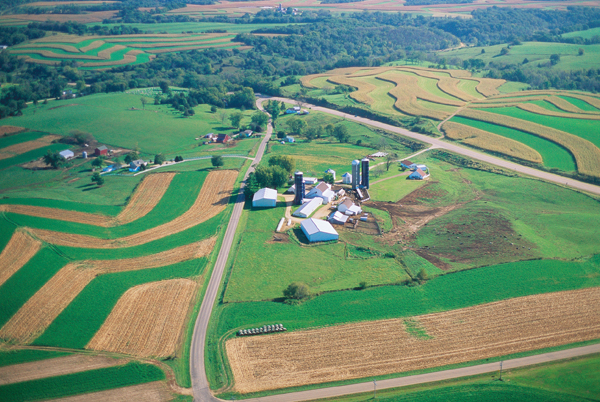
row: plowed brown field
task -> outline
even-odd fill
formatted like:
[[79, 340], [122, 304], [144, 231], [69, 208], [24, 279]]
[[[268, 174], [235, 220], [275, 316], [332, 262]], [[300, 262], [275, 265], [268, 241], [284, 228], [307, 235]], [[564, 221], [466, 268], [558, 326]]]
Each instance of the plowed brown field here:
[[130, 247], [143, 244], [180, 232], [197, 225], [215, 216], [225, 209], [231, 195], [232, 188], [238, 174], [238, 171], [222, 170], [209, 173], [195, 202], [190, 209], [176, 219], [164, 224], [133, 235], [117, 239], [101, 239], [89, 236], [61, 233], [49, 230], [35, 229], [29, 229], [32, 233], [48, 243], [72, 247], [85, 248], [111, 248]]
[[26, 129], [26, 128], [15, 126], [6, 125], [2, 125], [1, 127], [0, 125], [0, 136], [4, 136], [8, 134], [12, 134], [27, 130]]
[[7, 147], [0, 149], [0, 160], [8, 158], [36, 149], [46, 146], [52, 143], [52, 141], [62, 138], [57, 135], [49, 135], [43, 137], [36, 140], [20, 143]]
[[126, 207], [123, 210], [116, 218], [111, 218], [103, 215], [72, 211], [43, 207], [12, 204], [7, 204], [0, 206], [0, 211], [5, 211], [20, 214], [52, 219], [86, 224], [104, 227], [109, 227], [127, 224], [140, 218], [148, 214], [159, 202], [168, 188], [176, 173], [159, 173], [147, 175], [137, 188]]
[[173, 396], [167, 386], [162, 382], [154, 382], [133, 386], [114, 389], [100, 392], [78, 395], [61, 399], [55, 401], [66, 402], [122, 402], [133, 401], [156, 402], [164, 402], [173, 400]]
[[227, 341], [226, 348], [235, 380], [235, 389], [242, 393], [388, 374], [448, 365], [599, 338], [600, 328], [600, 288], [586, 289], [528, 296], [445, 312], [413, 317], [410, 321], [411, 327], [420, 327], [428, 336], [419, 337], [408, 334], [404, 318], [344, 325], [313, 330], [262, 336], [234, 338]]
[[15, 315], [0, 329], [0, 338], [21, 343], [29, 343], [39, 336], [51, 323], [96, 276], [107, 273], [154, 268], [173, 264], [183, 261], [208, 255], [214, 246], [215, 238], [211, 238], [203, 241], [180, 247], [156, 254], [137, 258], [117, 260], [92, 260], [68, 264], [55, 275], [19, 309]]
[[198, 283], [188, 279], [174, 279], [140, 285], [130, 289], [121, 297], [113, 310], [103, 325], [86, 347], [90, 349], [122, 353], [145, 357], [156, 357], [165, 358], [175, 356], [179, 345], [188, 313], [198, 290]]
[[5, 282], [37, 253], [41, 247], [41, 243], [38, 241], [30, 237], [27, 233], [20, 231], [16, 231], [13, 235], [0, 255], [0, 286]]
[[108, 357], [85, 355], [73, 355], [68, 356], [2, 367], [0, 369], [0, 385], [34, 380], [44, 378], [97, 369], [121, 365], [128, 363], [126, 359], [116, 359]]

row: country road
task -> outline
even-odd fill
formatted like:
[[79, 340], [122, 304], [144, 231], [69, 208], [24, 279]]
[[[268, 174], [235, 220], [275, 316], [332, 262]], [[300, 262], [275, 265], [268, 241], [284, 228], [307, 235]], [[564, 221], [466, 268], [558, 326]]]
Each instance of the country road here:
[[[190, 366], [194, 401], [215, 402], [222, 401], [211, 394], [205, 368], [205, 346], [208, 324], [232, 245], [244, 204], [244, 196], [243, 189], [246, 183], [242, 183], [225, 234], [195, 325], [192, 339], [190, 357]], [[326, 108], [304, 104], [311, 109], [339, 116], [350, 120], [396, 133], [430, 144], [437, 148], [445, 149], [470, 158], [479, 160], [527, 175], [595, 194], [600, 194], [600, 187], [530, 168], [434, 138], [393, 126]], [[426, 374], [382, 380], [377, 383], [377, 389], [383, 389], [443, 380], [493, 372], [499, 369], [498, 362], [442, 371]], [[248, 402], [289, 402], [302, 401], [373, 391], [373, 382], [362, 383], [304, 391], [258, 398], [244, 399]], [[504, 361], [504, 368], [507, 369], [548, 362], [600, 352], [599, 344]], [[244, 177], [244, 181], [260, 161], [273, 130], [269, 122], [266, 134], [260, 145], [253, 163]], [[283, 98], [269, 98], [294, 104], [294, 100]], [[257, 105], [262, 111], [262, 102], [268, 99], [257, 99]]]

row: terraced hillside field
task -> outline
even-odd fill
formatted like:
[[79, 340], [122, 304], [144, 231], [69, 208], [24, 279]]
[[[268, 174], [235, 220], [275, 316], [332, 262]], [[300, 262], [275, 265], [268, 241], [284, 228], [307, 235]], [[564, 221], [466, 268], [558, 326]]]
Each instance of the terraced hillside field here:
[[[515, 93], [502, 93], [503, 80], [472, 77], [467, 70], [439, 70], [405, 66], [399, 67], [388, 66], [375, 68], [348, 68], [333, 70], [327, 73], [305, 76], [301, 81], [312, 96], [322, 96], [331, 102], [368, 108], [380, 114], [407, 120], [414, 117], [431, 119], [440, 131], [447, 139], [514, 159], [522, 163], [569, 174], [578, 174], [593, 178], [600, 178], [600, 138], [597, 134], [600, 129], [600, 96], [577, 91], [523, 91]], [[354, 88], [342, 102], [338, 95], [329, 96], [339, 85]]]
[[23, 57], [26, 62], [53, 65], [59, 64], [63, 61], [76, 61], [81, 69], [104, 69], [116, 66], [145, 63], [156, 57], [156, 54], [199, 49], [215, 48], [228, 49], [239, 48], [241, 44], [233, 41], [235, 34], [218, 33], [220, 34], [150, 34], [107, 36], [79, 36], [65, 35], [51, 36], [16, 46], [11, 49], [12, 53]]

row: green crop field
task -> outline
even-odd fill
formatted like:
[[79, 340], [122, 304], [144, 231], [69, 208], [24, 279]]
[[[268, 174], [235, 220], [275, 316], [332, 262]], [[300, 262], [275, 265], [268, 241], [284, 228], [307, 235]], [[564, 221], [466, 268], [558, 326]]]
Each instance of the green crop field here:
[[567, 38], [571, 38], [580, 37], [584, 39], [590, 39], [596, 36], [600, 36], [600, 27], [596, 27], [598, 28], [593, 28], [581, 31], [575, 31], [562, 34], [561, 36]]
[[25, 349], [21, 350], [6, 350], [0, 351], [0, 367], [24, 363], [28, 362], [37, 361], [70, 355], [72, 353], [59, 351], [32, 350]]
[[585, 111], [589, 111], [598, 112], [600, 111], [600, 109], [596, 108], [588, 103], [580, 99], [575, 98], [566, 96], [558, 96], [561, 98], [571, 103], [577, 107]]
[[157, 366], [133, 362], [126, 365], [60, 376], [0, 386], [0, 399], [7, 401], [29, 401], [70, 396], [85, 393], [93, 392], [145, 383], [164, 379], [165, 375]]
[[[374, 201], [381, 201], [396, 202], [413, 191], [426, 183], [425, 181], [417, 180], [407, 180], [407, 175], [397, 177], [389, 178], [377, 183], [373, 183], [369, 189], [369, 193]], [[402, 174], [400, 170], [396, 169], [397, 174]]]
[[573, 157], [568, 150], [555, 143], [540, 137], [517, 130], [506, 127], [499, 126], [492, 123], [484, 122], [459, 116], [455, 116], [450, 121], [463, 124], [512, 139], [520, 142], [534, 149], [539, 152], [543, 159], [543, 165], [549, 168], [554, 168], [562, 170], [566, 172], [572, 172], [576, 170], [576, 166]]

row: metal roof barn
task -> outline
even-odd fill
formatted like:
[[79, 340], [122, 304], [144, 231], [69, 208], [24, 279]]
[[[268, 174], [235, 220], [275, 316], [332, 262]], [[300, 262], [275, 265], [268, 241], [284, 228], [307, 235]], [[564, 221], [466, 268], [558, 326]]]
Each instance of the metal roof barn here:
[[310, 243], [315, 242], [337, 240], [339, 239], [339, 235], [337, 232], [329, 222], [312, 218], [302, 221], [301, 228], [302, 230], [307, 237]]
[[275, 207], [277, 200], [277, 191], [274, 189], [266, 188], [262, 188], [254, 194], [252, 204], [253, 207]]

